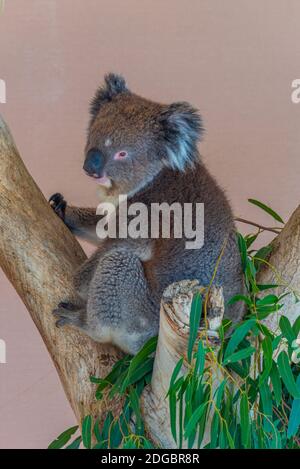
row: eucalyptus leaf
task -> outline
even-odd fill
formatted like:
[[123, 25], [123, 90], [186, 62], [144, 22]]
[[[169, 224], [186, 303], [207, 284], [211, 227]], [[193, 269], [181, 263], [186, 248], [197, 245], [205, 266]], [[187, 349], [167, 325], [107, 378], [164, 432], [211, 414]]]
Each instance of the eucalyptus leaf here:
[[284, 336], [288, 341], [290, 345], [296, 338], [297, 337], [290, 323], [289, 319], [285, 316], [281, 316], [279, 322], [279, 326]]
[[202, 310], [202, 296], [200, 292], [197, 292], [193, 297], [190, 315], [190, 331], [188, 343], [188, 352], [187, 350], [188, 361], [191, 362], [193, 349], [196, 340], [198, 336], [198, 331], [200, 323], [201, 316]]
[[241, 360], [246, 358], [250, 356], [255, 352], [255, 348], [251, 346], [234, 353], [226, 358], [223, 362], [223, 365], [225, 365], [233, 363]]
[[225, 360], [231, 355], [253, 327], [255, 325], [256, 321], [255, 319], [250, 319], [240, 325], [235, 331], [231, 337], [226, 348], [224, 358]]
[[62, 433], [53, 441], [52, 441], [48, 447], [48, 449], [59, 449], [66, 445], [66, 444], [70, 439], [73, 434], [77, 431], [79, 427], [77, 426], [73, 426], [66, 430]]
[[83, 420], [82, 425], [82, 441], [85, 448], [90, 449], [91, 447], [91, 443], [92, 435], [91, 431], [92, 427], [92, 419], [91, 415], [87, 415]]
[[[300, 423], [300, 398], [297, 398], [293, 400], [293, 402], [292, 407], [289, 419], [287, 434], [288, 439], [294, 436], [295, 436], [299, 429]], [[296, 383], [299, 393], [300, 391], [300, 375], [298, 375]]]
[[279, 373], [288, 391], [294, 398], [299, 399], [300, 397], [300, 391], [297, 386], [295, 382], [288, 356], [285, 351], [282, 351], [279, 355], [277, 360]]
[[260, 208], [270, 215], [277, 221], [284, 224], [284, 222], [283, 220], [275, 211], [265, 204], [255, 199], [248, 199], [248, 201], [254, 205], [258, 206]]

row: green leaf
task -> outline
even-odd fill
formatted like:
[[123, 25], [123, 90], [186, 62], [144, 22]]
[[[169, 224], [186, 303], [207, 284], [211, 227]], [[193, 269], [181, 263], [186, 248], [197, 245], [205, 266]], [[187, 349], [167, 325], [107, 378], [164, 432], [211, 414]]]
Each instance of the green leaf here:
[[176, 394], [173, 392], [172, 391], [169, 395], [169, 405], [170, 419], [171, 433], [176, 443], [177, 441], [177, 433], [176, 410]]
[[113, 399], [115, 395], [122, 394], [121, 390], [124, 385], [124, 383], [127, 379], [128, 375], [128, 367], [127, 369], [120, 373], [113, 385], [112, 385], [108, 395], [110, 399]]
[[202, 310], [202, 296], [200, 292], [197, 292], [193, 297], [190, 316], [190, 331], [188, 343], [188, 350], [187, 354], [189, 363], [191, 363], [193, 348], [198, 335], [198, 332]]
[[247, 248], [248, 251], [250, 247], [254, 242], [257, 238], [259, 234], [259, 232], [255, 233], [257, 234], [252, 234], [246, 235], [244, 239], [245, 239], [246, 244]]
[[282, 397], [282, 388], [281, 379], [277, 368], [277, 364], [273, 361], [272, 366], [270, 373], [270, 377], [273, 389], [275, 400], [277, 406], [281, 403]]
[[79, 426], [74, 426], [66, 430], [62, 433], [53, 441], [52, 441], [48, 447], [48, 449], [59, 449], [63, 447], [70, 439], [73, 434], [77, 431], [78, 427]]
[[234, 442], [230, 433], [227, 426], [225, 426], [225, 430], [227, 439], [228, 440], [229, 448], [231, 449], [235, 449]]
[[247, 246], [244, 237], [239, 233], [237, 233], [238, 241], [238, 245], [240, 253], [243, 271], [247, 270], [246, 269], [247, 261], [248, 257], [247, 252]]
[[293, 374], [291, 370], [291, 366], [290, 365], [288, 356], [285, 351], [283, 351], [279, 354], [277, 363], [278, 365], [278, 369], [281, 377], [288, 391], [294, 398], [299, 399], [300, 397], [300, 391], [297, 386], [295, 382]]
[[259, 381], [259, 385], [261, 385], [265, 379], [267, 379], [271, 371], [273, 361], [272, 358], [273, 351], [272, 347], [272, 343], [271, 338], [267, 336], [262, 342], [263, 355], [264, 367], [263, 373], [260, 376]]
[[211, 427], [210, 436], [210, 449], [216, 449], [217, 447], [219, 434], [219, 424], [220, 420], [219, 416], [217, 412], [215, 412], [213, 416]]
[[216, 406], [219, 410], [221, 409], [221, 405], [224, 394], [225, 387], [227, 383], [227, 379], [224, 379], [219, 386], [216, 393]]
[[72, 443], [68, 445], [65, 449], [79, 449], [82, 439], [80, 435], [79, 438], [78, 436], [75, 440], [74, 439]]
[[196, 355], [196, 360], [195, 369], [197, 373], [201, 376], [202, 376], [205, 366], [205, 356], [206, 354], [205, 349], [204, 349], [202, 340], [200, 340], [198, 345], [198, 349]]
[[248, 399], [246, 394], [243, 394], [240, 401], [240, 415], [241, 433], [242, 443], [244, 448], [249, 448], [250, 430], [249, 408], [249, 406]]
[[258, 206], [260, 208], [270, 215], [277, 221], [284, 224], [284, 222], [282, 218], [272, 209], [268, 206], [261, 202], [255, 199], [248, 199], [248, 201], [254, 205]]
[[285, 336], [291, 346], [291, 344], [294, 340], [295, 340], [297, 336], [296, 336], [288, 318], [285, 316], [281, 316], [279, 322], [279, 326], [284, 336]]
[[220, 419], [218, 411], [221, 412], [221, 406], [227, 381], [227, 379], [224, 379], [218, 387], [215, 393], [216, 397], [216, 400], [215, 405], [216, 409], [213, 416], [210, 435], [211, 435], [210, 448], [214, 450], [217, 446], [219, 435], [218, 428], [219, 430], [220, 423]]
[[185, 438], [188, 438], [195, 430], [198, 422], [202, 416], [208, 403], [209, 402], [204, 402], [194, 411], [185, 428], [185, 434], [184, 432]]
[[101, 434], [99, 426], [99, 419], [100, 421], [99, 417], [98, 417], [95, 422], [93, 430], [95, 437], [96, 435], [97, 442], [101, 442]]
[[91, 440], [92, 436], [91, 433], [92, 423], [92, 419], [91, 415], [87, 415], [83, 420], [82, 425], [82, 441], [85, 448], [90, 449], [91, 447]]
[[272, 449], [278, 449], [282, 448], [282, 444], [280, 432], [278, 430], [275, 425], [272, 428], [272, 432], [274, 436], [273, 438], [269, 438], [268, 442], [269, 444], [269, 448]]
[[270, 245], [262, 247], [258, 250], [253, 258], [255, 268], [256, 268], [258, 271], [260, 267], [264, 260], [266, 260], [268, 256], [269, 256], [273, 249], [271, 245]]
[[181, 396], [179, 395], [184, 394], [187, 383], [187, 381], [184, 376], [181, 376], [173, 385], [171, 390], [170, 388], [170, 393], [177, 393], [178, 391], [178, 396]]
[[146, 359], [155, 352], [157, 345], [157, 337], [152, 337], [151, 339], [147, 341], [145, 345], [142, 348], [132, 359], [130, 363], [125, 381], [122, 386], [122, 391], [124, 391], [128, 386], [133, 374], [136, 370], [137, 368], [141, 367]]
[[136, 417], [136, 433], [138, 434], [142, 434], [143, 430], [143, 423], [141, 414], [140, 407], [139, 397], [135, 388], [132, 387], [130, 391], [129, 396], [130, 403]]
[[248, 376], [248, 371], [240, 364], [236, 362], [237, 363], [231, 363], [227, 365], [228, 369], [231, 370], [242, 378], [246, 378], [247, 374]]
[[252, 302], [250, 298], [243, 295], [239, 294], [234, 296], [227, 302], [227, 305], [231, 305], [239, 301], [243, 301], [244, 302], [249, 306], [253, 305], [252, 304]]
[[106, 443], [104, 447], [105, 448], [109, 447], [108, 446], [108, 442], [113, 421], [113, 416], [111, 411], [109, 411], [106, 416], [103, 426], [100, 438], [100, 442], [104, 442]]
[[292, 327], [294, 333], [296, 337], [297, 337], [300, 331], [300, 315], [295, 321]]
[[126, 355], [124, 358], [115, 363], [115, 364], [109, 374], [104, 378], [97, 378], [93, 376], [90, 377], [91, 382], [98, 384], [99, 384], [96, 391], [96, 398], [100, 400], [103, 396], [102, 391], [109, 386], [110, 386], [116, 383], [122, 374], [124, 374], [124, 369], [127, 369], [129, 365], [131, 357], [130, 355]]
[[246, 385], [248, 400], [250, 406], [252, 406], [256, 400], [257, 399], [258, 389], [258, 379], [257, 377], [254, 381], [249, 375], [246, 380]]
[[127, 375], [127, 379], [126, 379], [121, 387], [121, 393], [125, 391], [127, 387], [139, 381], [147, 375], [153, 370], [154, 358], [150, 357], [142, 364], [137, 368], [132, 371], [132, 373]]
[[278, 301], [278, 297], [275, 295], [271, 294], [264, 297], [265, 298], [259, 299], [257, 300], [256, 304], [260, 306], [267, 305], [276, 304]]
[[277, 288], [280, 285], [274, 284], [257, 284], [257, 286], [260, 291], [264, 291], [265, 290]]
[[270, 315], [270, 314], [278, 312], [282, 307], [284, 305], [280, 304], [275, 304], [277, 305], [269, 305], [261, 306], [257, 306], [257, 311], [256, 316], [258, 320], [260, 320], [264, 319]]
[[267, 305], [257, 305], [256, 307], [258, 312], [261, 313], [268, 313], [268, 314], [279, 311], [279, 309], [281, 309], [283, 305], [281, 304], [275, 303], [277, 304]]
[[255, 325], [256, 321], [255, 319], [251, 319], [246, 321], [239, 326], [237, 328], [231, 337], [226, 348], [224, 358], [226, 361], [226, 358], [234, 352], [238, 346], [246, 336], [253, 326]]
[[256, 325], [258, 329], [263, 335], [269, 337], [272, 341], [274, 337], [273, 331], [272, 333], [264, 324], [263, 324], [258, 322]]
[[[197, 448], [200, 448], [204, 437], [205, 430], [207, 426], [207, 418], [209, 410], [209, 405], [207, 405], [203, 414], [199, 421], [198, 428]], [[205, 395], [204, 399], [205, 401], [209, 400], [210, 390], [209, 388], [208, 391], [207, 395]]]
[[123, 438], [123, 436], [121, 432], [119, 420], [118, 420], [111, 426], [110, 437], [109, 446], [111, 449], [115, 449], [119, 448]]
[[254, 261], [247, 258], [246, 263], [245, 275], [245, 279], [248, 290], [251, 290], [252, 293], [258, 293], [259, 291], [256, 285], [256, 278], [257, 270], [255, 266]]
[[177, 363], [172, 373], [172, 375], [170, 381], [169, 390], [167, 396], [172, 390], [173, 386], [180, 371], [183, 363], [183, 356]]
[[236, 362], [244, 359], [249, 357], [250, 356], [255, 352], [255, 348], [251, 346], [234, 353], [226, 358], [223, 362], [223, 365], [227, 365], [227, 364]]
[[270, 390], [268, 385], [266, 381], [264, 381], [259, 387], [261, 400], [264, 416], [264, 427], [267, 432], [268, 432], [272, 431], [272, 427], [271, 423], [272, 419], [272, 398], [270, 394]]
[[179, 398], [179, 423], [178, 421], [179, 428], [179, 442], [178, 447], [181, 448], [182, 448], [183, 444], [183, 395], [181, 394]]
[[130, 424], [130, 420], [133, 410], [130, 401], [129, 397], [128, 396], [123, 407], [123, 409], [119, 419], [119, 423], [122, 435], [125, 437], [129, 436], [131, 433]]
[[[293, 400], [293, 402], [288, 424], [287, 437], [290, 438], [296, 435], [300, 425], [300, 399], [298, 398]], [[299, 392], [300, 394], [300, 375], [298, 375], [296, 383]]]
[[276, 350], [280, 343], [282, 339], [282, 334], [278, 334], [280, 335], [275, 336], [273, 340], [272, 341], [272, 346], [273, 352]]

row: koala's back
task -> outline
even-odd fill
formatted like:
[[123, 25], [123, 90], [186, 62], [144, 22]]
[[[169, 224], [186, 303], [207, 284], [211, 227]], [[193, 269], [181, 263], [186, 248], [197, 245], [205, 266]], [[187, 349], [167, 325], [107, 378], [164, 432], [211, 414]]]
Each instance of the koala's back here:
[[[179, 202], [183, 207], [183, 203], [204, 203], [204, 245], [199, 249], [186, 249], [186, 238], [178, 239], [171, 237], [170, 239], [160, 238], [154, 241], [154, 250], [149, 261], [144, 262], [145, 273], [159, 299], [163, 291], [170, 283], [186, 279], [198, 279], [201, 285], [209, 285], [212, 279], [214, 284], [223, 286], [225, 302], [234, 295], [243, 292], [243, 287], [241, 261], [237, 243], [237, 237], [231, 208], [224, 192], [209, 173], [203, 164], [199, 162], [194, 168], [182, 173], [166, 169], [141, 193], [136, 195], [132, 200], [142, 202], [146, 204], [166, 202], [170, 205], [175, 202]], [[239, 306], [228, 307], [225, 315], [236, 320], [242, 316], [243, 312]], [[195, 228], [195, 222], [193, 218], [193, 228]]]

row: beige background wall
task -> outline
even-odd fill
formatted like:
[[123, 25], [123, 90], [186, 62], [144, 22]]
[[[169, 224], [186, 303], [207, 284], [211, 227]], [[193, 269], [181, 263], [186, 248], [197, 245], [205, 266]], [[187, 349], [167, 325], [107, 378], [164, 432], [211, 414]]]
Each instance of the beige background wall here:
[[[247, 203], [247, 197], [254, 197], [269, 203], [286, 219], [299, 202], [300, 142], [299, 122], [300, 106], [291, 102], [291, 81], [300, 77], [300, 0], [7, 0], [0, 21], [0, 78], [7, 82], [7, 104], [0, 104], [0, 110], [8, 122], [27, 166], [46, 196], [58, 190], [64, 193], [68, 201], [79, 204], [96, 203], [95, 187], [81, 171], [89, 99], [106, 71], [122, 72], [133, 90], [150, 98], [163, 101], [188, 100], [199, 108], [203, 116], [207, 132], [201, 151], [206, 162], [228, 193], [237, 215], [268, 223], [269, 219]], [[44, 447], [59, 433], [75, 422], [43, 345], [23, 306], [4, 276], [0, 272], [0, 337], [7, 342], [7, 365], [0, 364], [0, 447]]]

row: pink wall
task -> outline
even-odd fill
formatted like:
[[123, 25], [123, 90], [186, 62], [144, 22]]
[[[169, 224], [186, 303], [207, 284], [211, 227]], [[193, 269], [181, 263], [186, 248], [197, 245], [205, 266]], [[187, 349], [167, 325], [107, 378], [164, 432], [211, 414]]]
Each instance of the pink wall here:
[[[237, 215], [268, 223], [269, 219], [247, 203], [247, 198], [254, 197], [269, 203], [286, 219], [299, 202], [300, 142], [299, 122], [300, 106], [291, 102], [291, 81], [300, 76], [300, 32], [299, 28], [300, 0], [92, 0], [7, 0], [0, 22], [0, 78], [7, 82], [7, 104], [0, 104], [0, 111], [9, 123], [25, 163], [46, 196], [58, 190], [75, 204], [96, 203], [95, 188], [81, 171], [89, 99], [106, 71], [118, 71], [124, 74], [133, 90], [150, 98], [163, 101], [188, 100], [199, 108], [204, 118], [207, 134], [201, 149], [204, 159], [227, 191]], [[0, 337], [7, 342], [7, 365], [0, 364], [0, 448], [44, 448], [58, 433], [75, 422], [42, 342], [25, 309], [4, 276], [0, 272]]]

